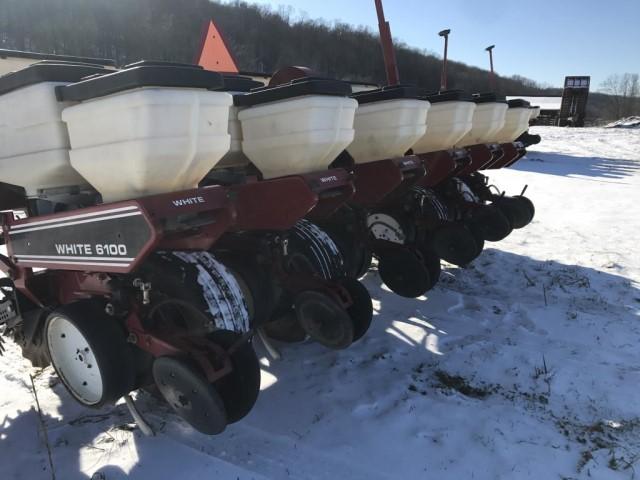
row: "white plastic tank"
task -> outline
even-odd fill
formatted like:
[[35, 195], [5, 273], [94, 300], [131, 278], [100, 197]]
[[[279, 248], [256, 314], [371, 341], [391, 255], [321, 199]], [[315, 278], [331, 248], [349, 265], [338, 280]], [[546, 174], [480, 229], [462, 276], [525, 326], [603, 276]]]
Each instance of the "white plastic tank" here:
[[354, 95], [359, 103], [355, 116], [354, 124], [355, 134], [353, 142], [346, 149], [356, 163], [362, 163], [403, 156], [412, 146], [415, 142], [424, 136], [427, 126], [427, 116], [430, 105], [428, 101], [419, 98], [420, 93], [415, 87], [393, 86]]
[[56, 97], [56, 87], [67, 85], [86, 76], [104, 73], [103, 68], [73, 64], [36, 63], [24, 69], [0, 77], [0, 179], [4, 182], [24, 187], [29, 197], [43, 195], [54, 190], [73, 189], [87, 185], [87, 181], [71, 166], [69, 156], [69, 139], [66, 127], [61, 118], [62, 110], [73, 102], [59, 102]]
[[68, 126], [71, 144], [71, 164], [101, 193], [104, 203], [157, 194], [194, 188], [229, 150], [230, 138], [228, 131], [229, 109], [233, 101], [230, 93], [207, 90], [224, 86], [222, 76], [217, 73], [186, 65], [147, 63], [143, 62], [115, 73], [75, 84], [61, 90], [64, 97], [83, 102], [65, 109], [62, 116]]
[[539, 106], [532, 106], [530, 109], [530, 116], [529, 120], [531, 121], [537, 119], [539, 116], [541, 111], [541, 107]]
[[[243, 138], [241, 124], [238, 118], [240, 107], [231, 105], [229, 112], [228, 132], [230, 136], [230, 149], [216, 165], [214, 169], [229, 168], [242, 168], [247, 166], [251, 162], [242, 150], [242, 142]], [[255, 80], [250, 76], [224, 75], [224, 86], [223, 90], [234, 96], [240, 96], [256, 88], [264, 87], [263, 83]]]
[[504, 126], [508, 106], [506, 101], [497, 101], [496, 96], [491, 94], [473, 95], [476, 105], [472, 119], [472, 128], [464, 137], [457, 142], [456, 147], [465, 147], [473, 145], [488, 143]]
[[460, 91], [449, 91], [425, 97], [432, 103], [428, 115], [426, 133], [411, 147], [416, 154], [452, 149], [472, 128], [472, 120], [476, 105], [470, 96]]
[[237, 114], [242, 126], [242, 151], [260, 171], [265, 179], [289, 175], [310, 173], [327, 169], [330, 163], [351, 143], [354, 137], [353, 123], [358, 101], [348, 97], [351, 92], [349, 85], [338, 81], [305, 77], [236, 97], [236, 105], [243, 109]]
[[523, 100], [518, 99], [514, 100], [509, 100], [509, 107], [506, 113], [505, 119], [505, 123], [502, 129], [495, 135], [494, 140], [495, 143], [507, 143], [515, 141], [520, 135], [528, 130], [529, 124], [530, 112], [529, 103]]

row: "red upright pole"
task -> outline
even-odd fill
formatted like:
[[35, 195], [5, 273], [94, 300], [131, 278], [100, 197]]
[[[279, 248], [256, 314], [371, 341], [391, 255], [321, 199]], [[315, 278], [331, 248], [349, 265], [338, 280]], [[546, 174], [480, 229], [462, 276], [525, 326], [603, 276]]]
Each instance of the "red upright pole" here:
[[387, 83], [390, 85], [395, 85], [399, 84], [399, 76], [395, 54], [389, 24], [385, 19], [384, 12], [382, 4], [382, 0], [374, 0], [378, 17], [380, 37], [384, 60], [387, 78]]

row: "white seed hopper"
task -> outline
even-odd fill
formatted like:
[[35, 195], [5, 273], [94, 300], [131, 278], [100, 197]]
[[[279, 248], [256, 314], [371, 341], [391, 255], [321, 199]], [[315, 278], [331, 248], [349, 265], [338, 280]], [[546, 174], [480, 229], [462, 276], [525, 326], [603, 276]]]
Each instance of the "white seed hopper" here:
[[450, 149], [472, 129], [472, 120], [476, 105], [470, 96], [461, 91], [447, 91], [425, 97], [431, 104], [428, 115], [426, 133], [412, 147], [415, 154], [426, 153]]
[[[229, 111], [228, 132], [230, 136], [230, 149], [216, 165], [214, 169], [231, 168], [242, 168], [247, 166], [250, 162], [249, 158], [245, 155], [242, 149], [242, 142], [243, 138], [241, 124], [238, 118], [238, 113], [242, 108], [232, 104]], [[242, 95], [253, 89], [264, 87], [264, 83], [255, 80], [249, 76], [225, 75], [223, 90], [234, 96], [238, 95]]]
[[61, 89], [62, 98], [83, 102], [63, 110], [63, 120], [67, 123], [71, 144], [71, 163], [101, 194], [104, 202], [109, 202], [194, 188], [229, 150], [230, 138], [228, 131], [229, 110], [233, 98], [229, 93], [207, 90], [223, 87], [222, 75], [191, 66], [142, 62], [120, 71], [78, 83]]
[[430, 104], [427, 100], [419, 99], [420, 93], [415, 87], [393, 86], [353, 95], [359, 103], [354, 122], [355, 136], [353, 142], [348, 146], [347, 150], [356, 163], [363, 163], [402, 156], [412, 147], [415, 142], [424, 136], [427, 126], [427, 116]]
[[473, 95], [476, 106], [472, 119], [472, 128], [464, 137], [457, 142], [456, 147], [464, 147], [481, 144], [489, 143], [504, 126], [506, 116], [506, 112], [508, 108], [507, 102], [498, 100], [494, 94]]
[[75, 82], [86, 76], [104, 73], [103, 68], [76, 64], [56, 64], [47, 62], [34, 64], [26, 68], [0, 77], [0, 181], [24, 187], [28, 197], [43, 195], [54, 190], [70, 189], [87, 185], [87, 181], [71, 166], [69, 158], [69, 140], [66, 127], [61, 118], [61, 112], [71, 102], [59, 102], [56, 97], [56, 87]]
[[539, 106], [532, 106], [530, 109], [530, 121], [537, 119], [540, 115], [541, 111], [541, 107]]
[[530, 110], [528, 101], [516, 99], [514, 100], [509, 100], [508, 103], [509, 107], [506, 113], [504, 126], [495, 136], [493, 142], [498, 143], [507, 143], [515, 141], [521, 134], [527, 131], [529, 126]]
[[330, 163], [351, 143], [354, 137], [353, 121], [358, 101], [347, 97], [351, 92], [349, 85], [343, 82], [309, 77], [305, 77], [280, 85], [267, 87], [236, 97], [235, 104], [242, 108], [238, 114], [242, 130], [242, 151], [260, 171], [265, 179], [289, 175], [310, 173], [327, 169]]

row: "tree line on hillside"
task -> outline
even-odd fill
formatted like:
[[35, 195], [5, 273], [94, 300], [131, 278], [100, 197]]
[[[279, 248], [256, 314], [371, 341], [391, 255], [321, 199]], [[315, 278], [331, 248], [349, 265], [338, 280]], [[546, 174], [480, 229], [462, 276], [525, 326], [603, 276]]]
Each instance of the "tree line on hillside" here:
[[[143, 59], [191, 62], [199, 46], [201, 27], [204, 20], [213, 18], [223, 34], [242, 71], [271, 72], [288, 65], [306, 65], [322, 74], [336, 78], [384, 83], [385, 73], [377, 32], [341, 23], [330, 24], [315, 20], [291, 20], [291, 9], [283, 8], [273, 10], [239, 1], [225, 4], [202, 0], [0, 0], [0, 48], [113, 59], [120, 65]], [[430, 53], [400, 44], [396, 44], [397, 58], [402, 81], [435, 90], [439, 87], [441, 59]], [[456, 62], [449, 62], [449, 88], [460, 88], [469, 91], [485, 91], [489, 89], [488, 71]], [[519, 76], [505, 77], [497, 76], [497, 92], [508, 95], [560, 95], [561, 89], [543, 88], [535, 82]]]

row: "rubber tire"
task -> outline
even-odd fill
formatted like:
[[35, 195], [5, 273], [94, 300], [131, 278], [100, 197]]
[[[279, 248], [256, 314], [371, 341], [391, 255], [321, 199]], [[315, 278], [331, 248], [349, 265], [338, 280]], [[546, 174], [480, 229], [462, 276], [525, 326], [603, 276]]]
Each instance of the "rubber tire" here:
[[297, 222], [295, 226], [289, 231], [288, 244], [287, 269], [292, 271], [303, 272], [313, 275], [318, 275], [326, 280], [330, 280], [344, 277], [346, 272], [344, 260], [339, 248], [329, 235], [316, 225], [304, 219]]
[[[231, 356], [231, 361], [234, 368], [232, 372], [213, 384], [222, 399], [227, 415], [227, 420], [229, 424], [237, 422], [246, 416], [256, 403], [260, 391], [261, 373], [259, 361], [251, 341], [248, 340], [237, 350]], [[226, 349], [230, 348], [241, 336], [235, 332], [219, 330], [209, 335], [208, 339]]]
[[480, 255], [484, 246], [484, 239], [477, 237], [465, 224], [456, 222], [451, 222], [439, 228], [431, 234], [430, 240], [426, 246], [429, 250], [433, 251], [435, 255], [451, 264], [463, 266], [468, 264]]
[[365, 239], [362, 239], [361, 245], [356, 245], [355, 239], [350, 237], [349, 233], [344, 231], [335, 228], [331, 229], [327, 229], [327, 232], [339, 249], [344, 259], [346, 273], [348, 277], [359, 278], [363, 277], [369, 271], [373, 258], [373, 254]]
[[[167, 296], [191, 304], [202, 317], [194, 324], [185, 326], [185, 332], [194, 335], [206, 335], [212, 331], [206, 324], [211, 320], [220, 329], [215, 317], [208, 312], [210, 307], [205, 299], [198, 280], [200, 273], [196, 265], [188, 262], [169, 252], [161, 254], [155, 254], [150, 257], [141, 268], [144, 279], [152, 284], [151, 296], [159, 292]], [[237, 299], [233, 296], [225, 295], [220, 297], [226, 304], [225, 311], [238, 312], [232, 321], [239, 332], [248, 330], [238, 318], [242, 309], [247, 310], [245, 298]], [[223, 278], [219, 278], [217, 284], [220, 289]], [[176, 252], [180, 253], [199, 253], [197, 252]], [[229, 272], [230, 276], [235, 280], [233, 274]], [[227, 283], [225, 288], [230, 288]]]
[[[253, 318], [250, 318], [251, 326], [254, 327], [263, 325], [270, 317], [273, 309], [276, 303], [275, 294], [270, 286], [273, 285], [273, 280], [269, 274], [260, 266], [247, 259], [240, 258], [236, 255], [220, 255], [219, 259], [235, 276], [242, 289], [242, 283], [243, 281], [250, 293], [253, 313]], [[246, 303], [249, 304], [249, 299], [245, 299]]]
[[[119, 325], [116, 319], [107, 315], [104, 310], [104, 304], [96, 300], [91, 299], [80, 301], [60, 307], [47, 316], [44, 328], [44, 335], [48, 357], [52, 359], [48, 339], [48, 329], [52, 318], [59, 316], [66, 317], [82, 334], [93, 351], [96, 361], [100, 366], [103, 382], [103, 392], [102, 399], [94, 404], [87, 404], [75, 396], [68, 387], [67, 391], [81, 404], [91, 408], [99, 408], [107, 404], [112, 404], [128, 393], [134, 388], [135, 376], [135, 370], [133, 364], [132, 346], [127, 343], [127, 336], [123, 327]], [[61, 381], [66, 386], [65, 380], [56, 365], [52, 362], [53, 367]]]
[[353, 304], [346, 310], [353, 322], [353, 342], [356, 342], [364, 336], [370, 327], [373, 319], [373, 305], [371, 296], [365, 286], [356, 279], [346, 278], [339, 283], [347, 290], [352, 298]]
[[428, 271], [416, 253], [410, 250], [402, 248], [386, 250], [378, 254], [379, 263], [378, 268], [379, 274], [382, 280], [389, 289], [398, 295], [407, 298], [416, 298], [421, 296], [427, 292], [432, 282]]

